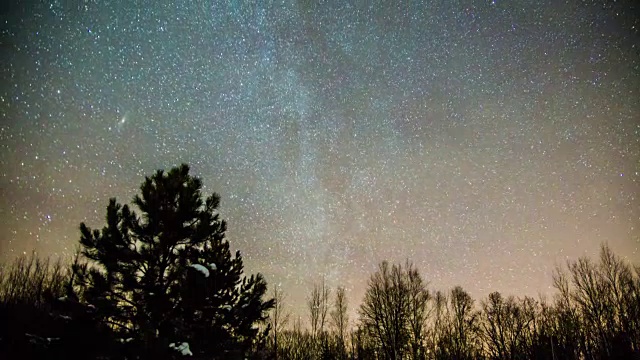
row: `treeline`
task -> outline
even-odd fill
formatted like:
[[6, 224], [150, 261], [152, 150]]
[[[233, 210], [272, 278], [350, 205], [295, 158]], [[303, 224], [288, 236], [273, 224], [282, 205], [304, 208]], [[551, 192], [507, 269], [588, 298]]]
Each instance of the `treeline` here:
[[[309, 296], [308, 311], [310, 329], [303, 329], [299, 322], [288, 327], [283, 293], [275, 292], [276, 305], [271, 317], [272, 329], [269, 345], [273, 358], [282, 360], [305, 359], [497, 359], [640, 359], [640, 266], [632, 266], [613, 253], [608, 246], [602, 245], [598, 262], [585, 257], [567, 263], [567, 268], [557, 268], [552, 278], [556, 293], [551, 300], [509, 296], [494, 292], [478, 303], [459, 285], [446, 292], [430, 290], [415, 267], [411, 263], [391, 265], [385, 261], [371, 277], [353, 328], [346, 332], [341, 320], [345, 318], [344, 289], [338, 289], [334, 304], [330, 306], [330, 290], [322, 283], [314, 288]], [[327, 326], [323, 326], [327, 313], [332, 314]]]
[[[341, 286], [332, 291], [323, 281], [312, 288], [307, 299], [307, 313], [304, 321], [288, 312], [286, 295], [277, 288], [272, 291], [273, 305], [267, 323], [257, 327], [255, 347], [243, 353], [242, 358], [292, 360], [297, 359], [583, 359], [640, 359], [640, 267], [629, 265], [603, 244], [598, 261], [582, 258], [556, 270], [552, 278], [556, 291], [551, 299], [507, 296], [495, 292], [477, 303], [461, 286], [446, 292], [430, 290], [412, 263], [392, 265], [384, 261], [369, 280], [367, 291], [358, 309], [358, 319], [349, 319], [346, 292]], [[16, 258], [12, 264], [0, 268], [0, 333], [0, 358], [41, 359], [57, 358], [78, 359], [102, 358], [106, 359], [149, 358], [135, 351], [136, 337], [124, 337], [117, 327], [101, 321], [97, 310], [67, 296], [74, 277], [73, 264], [51, 263], [32, 255]], [[165, 358], [196, 358], [209, 359], [241, 358], [233, 353], [216, 351], [194, 355], [192, 342], [188, 352], [164, 353]]]
[[424, 359], [631, 359], [640, 355], [640, 266], [631, 267], [603, 244], [598, 262], [583, 257], [556, 271], [552, 279], [557, 292], [551, 300], [505, 296], [495, 293], [478, 303], [459, 286], [447, 292], [433, 291], [412, 264], [382, 263], [370, 279], [356, 319], [350, 319], [345, 288], [330, 289], [324, 280], [312, 288], [307, 300], [308, 315], [304, 322], [288, 313], [285, 294], [277, 288], [268, 293], [266, 281], [261, 274], [245, 275], [240, 251], [233, 254], [225, 237], [226, 223], [217, 213], [220, 197], [215, 193], [203, 198], [201, 180], [190, 175], [187, 164], [166, 171], [159, 171], [144, 180], [130, 207], [111, 199], [106, 210], [106, 225], [96, 230], [81, 223], [78, 252], [69, 264], [32, 257], [19, 257], [11, 264], [0, 267], [0, 359], [258, 359], [381, 359], [385, 360]]

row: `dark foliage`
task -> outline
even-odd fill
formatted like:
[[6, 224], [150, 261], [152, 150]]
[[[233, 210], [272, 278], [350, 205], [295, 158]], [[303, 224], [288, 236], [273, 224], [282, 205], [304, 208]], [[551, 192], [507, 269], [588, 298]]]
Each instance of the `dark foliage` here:
[[177, 354], [175, 347], [187, 342], [194, 357], [215, 356], [225, 358], [244, 356], [252, 350], [261, 335], [257, 325], [265, 321], [274, 300], [263, 301], [267, 285], [261, 274], [243, 277], [243, 263], [239, 252], [232, 256], [228, 243], [224, 238], [226, 224], [217, 213], [220, 197], [214, 193], [203, 201], [201, 194], [201, 180], [190, 175], [188, 165], [183, 165], [167, 172], [159, 171], [151, 177], [147, 177], [133, 203], [140, 211], [140, 216], [126, 205], [122, 206], [112, 199], [107, 208], [106, 226], [101, 230], [92, 230], [83, 223], [81, 229], [82, 261], [74, 266], [74, 285], [78, 292], [81, 303], [95, 307], [100, 321], [110, 326], [119, 338], [131, 343], [138, 355], [147, 358], [161, 358]]
[[70, 270], [59, 261], [52, 264], [48, 259], [39, 259], [34, 254], [30, 257], [22, 256], [17, 258], [8, 266], [0, 267], [0, 351], [0, 359], [48, 359], [55, 358], [78, 359], [88, 359], [107, 354], [111, 351], [109, 346], [110, 330], [100, 325], [93, 316], [91, 309], [84, 309], [66, 295], [67, 289], [70, 279]]

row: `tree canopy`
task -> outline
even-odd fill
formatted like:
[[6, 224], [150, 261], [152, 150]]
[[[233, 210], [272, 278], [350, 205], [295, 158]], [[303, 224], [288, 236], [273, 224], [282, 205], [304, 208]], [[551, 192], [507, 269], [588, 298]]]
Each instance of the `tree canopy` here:
[[189, 167], [184, 164], [167, 172], [160, 170], [143, 182], [139, 194], [134, 197], [133, 203], [139, 210], [139, 214], [127, 205], [121, 205], [113, 198], [107, 206], [106, 225], [100, 230], [93, 230], [81, 223], [81, 259], [74, 265], [74, 285], [82, 303], [95, 308], [101, 321], [109, 324], [119, 336], [145, 356], [158, 356], [175, 352], [199, 354], [218, 354], [222, 357], [244, 356], [264, 335], [257, 326], [266, 320], [268, 310], [273, 307], [273, 300], [263, 300], [267, 286], [262, 274], [243, 276], [243, 260], [239, 251], [233, 255], [225, 238], [226, 222], [221, 220], [217, 210], [220, 203], [220, 196], [214, 193], [204, 199], [201, 193], [202, 184], [200, 179], [189, 174]]

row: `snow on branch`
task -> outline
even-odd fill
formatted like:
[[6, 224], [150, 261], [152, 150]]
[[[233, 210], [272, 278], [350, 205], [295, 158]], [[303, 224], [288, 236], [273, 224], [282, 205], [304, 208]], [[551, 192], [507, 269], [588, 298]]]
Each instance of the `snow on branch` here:
[[200, 264], [193, 264], [189, 266], [191, 267], [202, 273], [205, 277], [209, 277], [209, 269], [208, 269], [204, 266]]
[[189, 345], [187, 342], [183, 342], [179, 344], [173, 343], [169, 344], [169, 347], [181, 353], [181, 355], [186, 356], [193, 356], [193, 354], [190, 350]]

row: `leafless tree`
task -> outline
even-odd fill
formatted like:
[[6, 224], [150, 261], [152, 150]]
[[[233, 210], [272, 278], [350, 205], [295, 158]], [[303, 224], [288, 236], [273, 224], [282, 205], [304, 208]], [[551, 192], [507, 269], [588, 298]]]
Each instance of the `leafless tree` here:
[[348, 321], [348, 316], [347, 312], [348, 308], [347, 303], [346, 292], [344, 287], [338, 287], [336, 290], [336, 294], [334, 302], [334, 308], [331, 312], [331, 318], [334, 329], [335, 328], [338, 340], [338, 345], [341, 352], [343, 355], [345, 352], [346, 336]]
[[437, 354], [439, 350], [439, 346], [447, 335], [447, 300], [446, 296], [442, 291], [438, 290], [434, 294], [432, 298], [432, 315], [426, 330], [426, 346], [428, 353]]
[[284, 308], [285, 302], [285, 294], [276, 286], [274, 289], [273, 297], [275, 301], [274, 307], [273, 307], [269, 321], [270, 321], [271, 329], [273, 336], [273, 344], [274, 358], [277, 360], [279, 357], [279, 336], [288, 323], [290, 317], [290, 313], [286, 312]]
[[521, 359], [526, 358], [527, 341], [529, 337], [529, 327], [535, 317], [533, 299], [527, 297], [519, 304], [512, 295], [505, 299], [498, 291], [490, 294], [487, 301], [482, 303], [482, 313], [483, 321], [481, 323], [482, 333], [489, 356], [493, 359]]
[[457, 359], [475, 359], [479, 350], [477, 340], [479, 314], [474, 308], [474, 302], [470, 295], [459, 286], [455, 286], [450, 293], [446, 310], [445, 322], [442, 326], [443, 332], [440, 345], [440, 350], [445, 356]]
[[325, 280], [323, 276], [323, 278], [320, 287], [320, 300], [321, 298], [320, 305], [320, 325], [319, 330], [322, 335], [325, 330], [325, 326], [327, 323], [328, 318], [327, 317], [329, 311], [330, 305], [330, 293], [331, 293], [330, 289], [327, 285]]
[[473, 307], [474, 302], [470, 295], [460, 287], [458, 286], [451, 291], [451, 305], [453, 312], [454, 328], [456, 348], [457, 359], [470, 358], [475, 353], [473, 344], [477, 325], [478, 314]]
[[311, 329], [311, 334], [315, 335], [319, 326], [321, 296], [318, 288], [315, 283], [309, 298], [307, 300], [307, 304], [309, 311], [309, 318]]
[[581, 357], [580, 353], [584, 351], [585, 345], [581, 316], [578, 312], [572, 299], [570, 281], [565, 271], [560, 267], [556, 267], [553, 276], [553, 282], [554, 286], [559, 292], [555, 297], [555, 302], [552, 315], [554, 324], [553, 334], [556, 340], [557, 351], [565, 358], [570, 359], [577, 359]]
[[594, 354], [601, 353], [606, 354], [606, 358], [610, 357], [610, 340], [608, 336], [606, 319], [607, 307], [611, 305], [607, 303], [605, 285], [598, 273], [597, 266], [589, 258], [583, 257], [574, 262], [569, 264], [569, 269], [573, 287], [572, 298], [576, 303], [585, 323], [592, 331], [586, 347], [586, 351]]
[[323, 333], [327, 318], [329, 307], [330, 290], [326, 284], [325, 280], [323, 277], [321, 284], [314, 284], [311, 294], [307, 301], [307, 303], [309, 310], [311, 329], [311, 333], [314, 338]]
[[424, 341], [426, 321], [430, 314], [430, 309], [428, 305], [430, 298], [430, 294], [418, 271], [411, 263], [407, 262], [405, 274], [408, 288], [409, 303], [408, 301], [409, 311], [408, 325], [409, 331], [409, 343], [412, 353], [412, 358], [415, 360], [425, 358], [425, 350]]
[[35, 252], [28, 257], [24, 255], [18, 257], [10, 264], [4, 264], [0, 265], [0, 302], [4, 304], [9, 304], [14, 305], [19, 303], [32, 305], [37, 309], [49, 302], [46, 298], [61, 297], [65, 292], [65, 284], [68, 283], [70, 275], [69, 269], [59, 260], [51, 263], [50, 258], [42, 259], [36, 256]]
[[640, 294], [638, 277], [629, 265], [613, 253], [607, 245], [603, 243], [598, 264], [585, 256], [567, 264], [571, 281], [565, 280], [560, 293], [564, 294], [569, 293], [571, 304], [579, 317], [582, 334], [580, 341], [580, 349], [583, 357], [608, 358], [624, 358], [639, 352], [640, 338], [637, 319], [640, 314]]
[[637, 353], [640, 353], [640, 319], [640, 293], [640, 266], [634, 266], [634, 270], [624, 274], [623, 281], [625, 291], [623, 291], [623, 301], [625, 305], [625, 313], [627, 317], [625, 319], [625, 327], [628, 332], [629, 341], [631, 346], [631, 350]]
[[[407, 350], [410, 338], [411, 302], [411, 294], [409, 280], [406, 270], [400, 265], [391, 266], [385, 261], [379, 265], [378, 271], [370, 278], [364, 300], [360, 308], [360, 315], [363, 328], [367, 335], [372, 338], [379, 347], [379, 351], [384, 359], [402, 359]], [[415, 276], [419, 276], [416, 272]]]
[[634, 299], [634, 294], [638, 295], [638, 289], [634, 284], [632, 267], [615, 255], [607, 245], [601, 245], [599, 270], [602, 279], [604, 290], [603, 298], [605, 299], [607, 305], [605, 309], [605, 319], [612, 343], [612, 347], [616, 349], [626, 348], [631, 350], [638, 347], [638, 333], [633, 319], [638, 319], [637, 306], [640, 298]]

